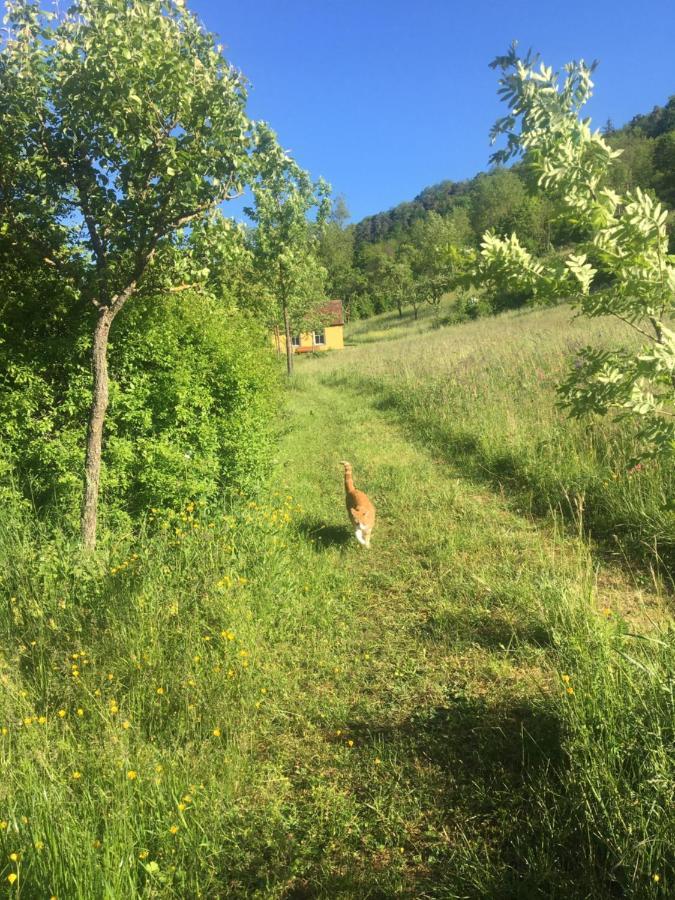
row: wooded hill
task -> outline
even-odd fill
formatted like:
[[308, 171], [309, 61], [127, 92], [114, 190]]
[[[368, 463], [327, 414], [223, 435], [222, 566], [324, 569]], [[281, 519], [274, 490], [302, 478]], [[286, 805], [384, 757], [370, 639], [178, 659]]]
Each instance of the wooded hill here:
[[[415, 251], [434, 238], [461, 246], [477, 246], [487, 228], [505, 236], [515, 231], [523, 245], [533, 252], [544, 254], [574, 241], [576, 237], [569, 224], [560, 222], [553, 204], [539, 194], [536, 183], [523, 164], [519, 162], [509, 168], [495, 168], [464, 181], [446, 180], [426, 188], [410, 201], [404, 201], [391, 209], [366, 217], [354, 225], [345, 226], [346, 210], [343, 203], [337, 205], [333, 224], [324, 241], [323, 261], [328, 269], [333, 292], [345, 299], [352, 317], [362, 317], [396, 307], [402, 273], [391, 272], [394, 260], [400, 262], [402, 254], [410, 262]], [[638, 186], [652, 193], [670, 210], [670, 248], [675, 249], [675, 230], [673, 226], [675, 203], [675, 98], [673, 94], [664, 106], [656, 106], [650, 113], [634, 117], [618, 130], [609, 119], [602, 130], [612, 147], [624, 151], [614, 165], [610, 186], [621, 194]], [[412, 282], [418, 284], [423, 268], [418, 259], [412, 266]]]

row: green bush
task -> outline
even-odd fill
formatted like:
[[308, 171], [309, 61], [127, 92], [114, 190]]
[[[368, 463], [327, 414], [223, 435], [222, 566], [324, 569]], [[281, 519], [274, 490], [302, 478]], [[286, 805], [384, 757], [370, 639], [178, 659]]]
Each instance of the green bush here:
[[[261, 329], [243, 314], [229, 312], [207, 295], [186, 293], [148, 298], [125, 311], [113, 329], [110, 354], [110, 408], [104, 436], [102, 494], [107, 515], [134, 514], [149, 506], [173, 506], [191, 497], [213, 498], [227, 488], [254, 490], [265, 468], [272, 445], [272, 424], [277, 382], [272, 356]], [[0, 348], [0, 378], [3, 388], [0, 409], [3, 496], [9, 492], [31, 499], [44, 513], [58, 506], [61, 513], [76, 517], [80, 503], [87, 414], [90, 401], [89, 330], [69, 331], [64, 317], [60, 328], [40, 343], [25, 329], [25, 315], [14, 316], [14, 332]]]

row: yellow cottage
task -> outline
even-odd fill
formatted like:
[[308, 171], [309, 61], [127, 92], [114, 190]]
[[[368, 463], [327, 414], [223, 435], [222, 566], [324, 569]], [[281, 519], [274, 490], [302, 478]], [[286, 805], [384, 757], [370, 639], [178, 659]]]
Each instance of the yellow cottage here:
[[[299, 353], [330, 350], [344, 349], [344, 320], [342, 302], [338, 300], [333, 300], [316, 308], [317, 318], [324, 323], [311, 332], [305, 332], [292, 336], [292, 344], [295, 353]], [[272, 336], [273, 343], [279, 354], [286, 353], [286, 339], [281, 329], [276, 327]]]

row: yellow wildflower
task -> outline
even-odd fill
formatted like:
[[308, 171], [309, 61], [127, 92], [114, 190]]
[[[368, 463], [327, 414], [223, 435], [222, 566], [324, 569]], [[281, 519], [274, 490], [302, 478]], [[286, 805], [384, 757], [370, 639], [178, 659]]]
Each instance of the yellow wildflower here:
[[140, 852], [139, 851], [138, 858], [142, 860], [143, 860], [147, 858], [149, 854], [149, 850], [144, 850]]
[[156, 693], [159, 695], [163, 695], [164, 693], [165, 692], [163, 687], [159, 687], [156, 689]]
[[122, 722], [122, 728], [126, 730], [130, 728], [130, 724], [129, 720], [124, 720], [126, 721]]
[[20, 857], [20, 854], [16, 852], [11, 852], [13, 853], [9, 854], [9, 859], [14, 862], [18, 861]]
[[82, 773], [78, 771], [73, 771], [71, 776], [74, 780], [78, 780], [82, 778]]
[[84, 715], [84, 711], [82, 708], [78, 708], [76, 712], [78, 717], [83, 717]]
[[7, 877], [8, 882], [9, 881], [10, 885], [13, 885], [15, 881], [16, 881], [18, 876], [14, 873], [10, 873]]
[[221, 731], [219, 728], [215, 728], [213, 731], [213, 735], [216, 737], [220, 737], [221, 735]]
[[127, 778], [130, 780], [135, 780], [137, 777], [137, 772], [134, 770], [131, 770], [127, 771]]
[[47, 720], [45, 716], [39, 716], [37, 722], [38, 720], [38, 723], [43, 725], [46, 724]]
[[179, 831], [179, 826], [178, 826], [174, 824], [169, 829], [170, 833], [174, 835]]
[[58, 715], [60, 718], [64, 718], [67, 714], [67, 713], [65, 709], [61, 709], [58, 711]]

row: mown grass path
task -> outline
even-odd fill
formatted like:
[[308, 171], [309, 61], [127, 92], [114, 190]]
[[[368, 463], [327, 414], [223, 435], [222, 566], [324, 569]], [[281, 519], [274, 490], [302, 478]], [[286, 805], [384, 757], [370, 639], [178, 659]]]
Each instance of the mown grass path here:
[[[567, 896], [586, 896], [586, 887], [574, 884], [574, 873], [552, 872], [536, 864], [538, 821], [531, 804], [538, 778], [561, 762], [558, 727], [546, 701], [549, 693], [563, 688], [552, 668], [550, 627], [545, 609], [567, 591], [578, 590], [584, 555], [576, 541], [556, 538], [551, 529], [509, 508], [507, 501], [467, 480], [408, 439], [387, 412], [375, 409], [371, 401], [301, 372], [291, 392], [289, 428], [282, 445], [279, 480], [304, 508], [297, 535], [310, 543], [301, 560], [309, 602], [321, 593], [322, 582], [339, 588], [340, 605], [324, 618], [323, 640], [331, 651], [317, 649], [316, 660], [302, 652], [297, 676], [304, 683], [302, 722], [296, 733], [297, 787], [324, 820], [322, 857], [302, 864], [302, 874], [287, 885], [287, 896], [416, 897], [509, 897], [554, 896], [566, 884]], [[378, 521], [370, 553], [358, 546], [347, 524], [339, 463], [344, 457], [353, 463], [356, 484], [376, 502]]]

